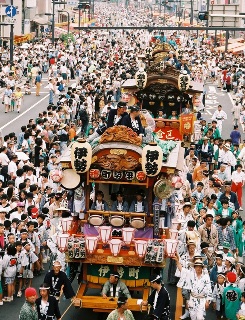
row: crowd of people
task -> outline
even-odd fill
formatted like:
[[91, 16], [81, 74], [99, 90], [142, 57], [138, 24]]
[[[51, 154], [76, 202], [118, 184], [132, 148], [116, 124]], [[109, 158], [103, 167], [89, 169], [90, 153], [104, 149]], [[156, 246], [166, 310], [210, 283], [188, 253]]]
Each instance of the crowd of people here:
[[[40, 96], [43, 75], [48, 75], [49, 105], [33, 119], [29, 119], [28, 124], [21, 127], [21, 133], [1, 134], [0, 161], [1, 165], [0, 186], [0, 246], [1, 250], [0, 265], [0, 306], [22, 296], [24, 289], [27, 302], [20, 314], [20, 319], [46, 319], [48, 310], [59, 320], [61, 316], [56, 302], [62, 292], [68, 298], [73, 298], [75, 294], [65, 274], [61, 270], [65, 270], [64, 253], [57, 248], [54, 237], [60, 226], [60, 217], [66, 217], [72, 212], [75, 217], [81, 218], [81, 213], [85, 208], [84, 195], [86, 191], [82, 185], [74, 191], [66, 191], [52, 178], [60, 169], [59, 157], [63, 155], [69, 145], [82, 133], [91, 144], [109, 127], [122, 124], [130, 128], [140, 136], [144, 142], [147, 124], [143, 125], [139, 105], [131, 106], [129, 114], [126, 103], [122, 102], [121, 86], [126, 79], [133, 79], [142, 62], [139, 58], [152, 43], [167, 42], [172, 46], [166, 61], [177, 69], [187, 71], [193, 81], [204, 83], [213, 83], [224, 92], [232, 92], [235, 101], [231, 108], [233, 113], [234, 127], [228, 139], [222, 137], [222, 124], [229, 117], [219, 104], [209, 124], [200, 114], [196, 123], [192, 143], [185, 150], [184, 170], [175, 173], [181, 177], [181, 183], [168, 200], [157, 200], [161, 205], [161, 213], [165, 219], [165, 226], [170, 227], [175, 224], [179, 231], [179, 243], [176, 257], [170, 261], [168, 282], [181, 287], [186, 304], [186, 313], [181, 317], [202, 320], [205, 316], [205, 311], [212, 303], [217, 313], [217, 318], [240, 319], [245, 315], [245, 297], [244, 293], [245, 277], [245, 224], [242, 220], [242, 193], [245, 180], [245, 145], [239, 127], [244, 133], [245, 113], [245, 78], [244, 57], [212, 51], [204, 34], [197, 38], [187, 32], [152, 34], [145, 30], [120, 30], [107, 32], [99, 31], [83, 32], [81, 39], [77, 36], [75, 44], [71, 41], [66, 45], [59, 40], [53, 47], [48, 38], [25, 49], [16, 47], [14, 54], [14, 66], [10, 66], [5, 56], [1, 55], [1, 77], [6, 86], [2, 99], [6, 113], [15, 110], [20, 113], [24, 94], [29, 92], [35, 86], [36, 97]], [[122, 192], [118, 192], [111, 209], [103, 198], [103, 192], [97, 190], [91, 209], [100, 210], [148, 212], [150, 208], [141, 189], [130, 206], [126, 201]], [[145, 14], [143, 20], [136, 18], [133, 10], [125, 9], [119, 14], [117, 9], [108, 9], [109, 3], [98, 4], [100, 24], [110, 26], [125, 25], [130, 21], [131, 25], [144, 24], [152, 18]], [[158, 318], [157, 300], [161, 304], [160, 315], [165, 313], [163, 319], [169, 319], [169, 298], [160, 278], [155, 275], [151, 280], [155, 291], [144, 304], [150, 303]], [[52, 271], [45, 276], [44, 283], [39, 287], [41, 297], [36, 302], [38, 314], [31, 316], [37, 293], [32, 287], [33, 277], [40, 275], [49, 259], [50, 250], [55, 257]], [[118, 301], [118, 308], [107, 320], [116, 319], [120, 316], [131, 320], [134, 316], [125, 307], [127, 298]], [[165, 108], [158, 111], [158, 118], [165, 118]], [[205, 89], [200, 110], [205, 108]], [[21, 82], [23, 74], [26, 78], [23, 92]], [[178, 119], [179, 115], [173, 112], [169, 119]], [[163, 306], [162, 293], [168, 303]], [[187, 105], [185, 113], [191, 112]], [[179, 57], [175, 52], [178, 48]]]

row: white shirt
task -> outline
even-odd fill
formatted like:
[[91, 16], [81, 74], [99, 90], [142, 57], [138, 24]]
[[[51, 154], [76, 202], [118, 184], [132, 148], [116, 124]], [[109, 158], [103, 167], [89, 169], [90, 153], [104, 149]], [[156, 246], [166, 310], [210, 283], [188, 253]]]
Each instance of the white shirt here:
[[223, 120], [227, 119], [227, 114], [222, 110], [220, 111], [216, 110], [213, 115], [211, 119], [214, 120], [218, 120], [216, 121]]
[[15, 162], [11, 161], [8, 166], [8, 173], [10, 176], [12, 172], [15, 177], [16, 177], [17, 166]]
[[233, 171], [232, 175], [231, 176], [231, 180], [235, 183], [239, 183], [245, 181], [245, 176], [244, 172], [240, 172], [240, 173], [237, 171]]
[[8, 165], [10, 161], [8, 157], [5, 153], [1, 152], [3, 153], [0, 153], [0, 161], [2, 164], [2, 166], [4, 166]]

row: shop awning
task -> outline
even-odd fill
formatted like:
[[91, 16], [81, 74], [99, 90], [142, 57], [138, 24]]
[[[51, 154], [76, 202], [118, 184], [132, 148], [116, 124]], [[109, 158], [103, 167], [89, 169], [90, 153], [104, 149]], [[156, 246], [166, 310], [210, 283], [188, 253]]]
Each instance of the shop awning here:
[[35, 17], [31, 20], [34, 22], [35, 22], [40, 25], [51, 25], [51, 22], [47, 21], [47, 19], [43, 17]]
[[244, 45], [233, 49], [232, 52], [233, 53], [235, 53], [233, 54], [245, 51], [245, 45], [243, 44]]
[[[229, 44], [228, 47], [228, 51], [233, 51], [233, 49], [238, 48], [242, 46], [244, 46], [244, 44], [240, 42], [236, 42], [236, 43]], [[216, 48], [213, 50], [220, 52], [224, 52], [225, 50], [225, 46], [221, 46]]]

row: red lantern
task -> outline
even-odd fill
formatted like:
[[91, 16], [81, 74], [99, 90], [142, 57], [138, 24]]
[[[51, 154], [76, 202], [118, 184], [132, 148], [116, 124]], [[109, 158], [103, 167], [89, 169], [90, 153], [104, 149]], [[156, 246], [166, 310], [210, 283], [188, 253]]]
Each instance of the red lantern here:
[[91, 169], [89, 173], [91, 179], [98, 179], [100, 175], [100, 170], [98, 169]]
[[181, 178], [182, 177], [176, 176], [173, 177], [171, 183], [172, 181], [172, 186], [177, 189], [179, 189], [183, 186], [183, 182]]
[[130, 99], [130, 95], [127, 93], [122, 93], [122, 96], [121, 101], [128, 103]]
[[146, 174], [142, 171], [137, 171], [136, 175], [136, 179], [139, 181], [144, 181], [146, 178]]
[[50, 173], [50, 177], [53, 182], [58, 183], [61, 181], [63, 176], [63, 172], [61, 170], [55, 169], [57, 170], [52, 170]]

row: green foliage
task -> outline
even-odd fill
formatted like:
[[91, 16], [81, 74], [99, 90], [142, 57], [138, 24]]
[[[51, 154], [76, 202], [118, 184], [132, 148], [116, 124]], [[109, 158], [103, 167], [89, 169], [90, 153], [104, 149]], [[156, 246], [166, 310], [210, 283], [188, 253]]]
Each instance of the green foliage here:
[[59, 36], [60, 40], [66, 44], [68, 43], [68, 40], [74, 42], [75, 42], [75, 38], [73, 34], [71, 33], [67, 34], [69, 33], [66, 33], [62, 34]]

